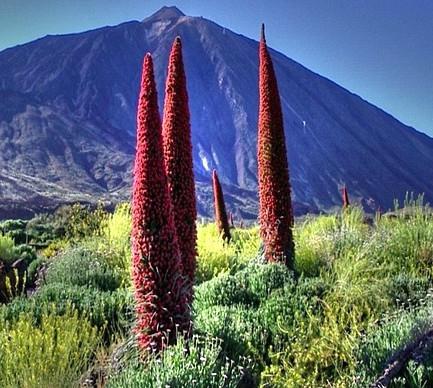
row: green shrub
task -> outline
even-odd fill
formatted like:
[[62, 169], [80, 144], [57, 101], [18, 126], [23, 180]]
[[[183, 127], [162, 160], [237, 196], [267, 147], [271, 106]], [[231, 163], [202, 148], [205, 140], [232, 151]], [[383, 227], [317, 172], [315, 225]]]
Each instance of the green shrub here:
[[37, 257], [35, 249], [28, 245], [22, 244], [15, 247], [14, 252], [16, 259], [23, 259], [27, 264], [28, 265], [37, 258]]
[[37, 276], [39, 270], [46, 262], [47, 261], [45, 257], [39, 257], [31, 262], [27, 269], [27, 277], [28, 281], [30, 284], [34, 284], [36, 280], [36, 276]]
[[42, 254], [48, 259], [55, 257], [58, 254], [62, 251], [69, 247], [69, 242], [65, 240], [55, 240], [51, 242], [43, 249]]
[[64, 216], [65, 220], [64, 225], [66, 239], [74, 241], [85, 239], [93, 236], [97, 236], [101, 235], [107, 218], [107, 214], [100, 203], [94, 210], [89, 206], [76, 203], [64, 209]]
[[27, 243], [28, 238], [26, 230], [27, 221], [21, 220], [6, 220], [0, 223], [0, 231], [3, 235], [7, 235], [13, 239], [15, 244], [23, 244]]
[[294, 226], [294, 238], [296, 243], [295, 266], [297, 272], [306, 276], [317, 276], [322, 268], [330, 265], [333, 259], [334, 252], [333, 250], [334, 232], [337, 227], [337, 216], [321, 216], [313, 218], [307, 218], [302, 224]]
[[312, 313], [320, 317], [321, 312], [321, 302], [329, 288], [321, 279], [310, 279], [301, 279], [296, 283], [286, 283], [285, 287], [274, 291], [270, 295], [260, 306], [258, 310], [258, 315], [263, 326], [272, 340], [274, 350], [283, 350], [285, 342], [290, 341], [291, 336], [296, 336], [296, 331], [294, 330], [299, 322], [307, 320]]
[[[433, 323], [433, 304], [430, 296], [426, 302], [425, 306], [407, 310], [399, 309], [392, 313], [385, 316], [377, 327], [372, 328], [361, 340], [356, 350], [357, 360], [358, 360], [356, 374], [354, 380], [366, 386], [372, 383], [384, 369], [390, 357], [396, 352], [404, 348], [408, 343], [431, 327]], [[400, 381], [405, 381], [409, 385], [399, 385], [398, 383], [394, 386], [430, 386], [425, 384], [425, 380], [432, 381], [433, 376], [431, 368], [431, 359], [428, 359], [430, 365], [420, 365], [416, 366], [412, 364], [404, 371]], [[412, 379], [424, 381], [422, 385], [410, 385], [409, 382]]]
[[266, 300], [272, 291], [283, 287], [288, 283], [293, 284], [294, 280], [293, 274], [285, 265], [277, 263], [264, 264], [251, 262], [246, 268], [238, 272], [233, 276], [236, 282], [247, 290], [252, 296], [252, 298], [262, 301]]
[[86, 319], [79, 318], [77, 314], [69, 311], [62, 317], [51, 315], [43, 315], [39, 326], [35, 327], [30, 318], [26, 315], [19, 316], [18, 320], [12, 324], [1, 321], [0, 326], [0, 379], [2, 388], [30, 387], [48, 387], [57, 388], [78, 386], [80, 377], [87, 367], [94, 351], [99, 342], [99, 336], [97, 330], [91, 326]]
[[204, 337], [194, 336], [189, 342], [179, 339], [177, 343], [169, 347], [159, 356], [153, 356], [144, 363], [139, 362], [137, 357], [121, 372], [112, 376], [107, 385], [110, 388], [137, 388], [141, 387], [152, 388], [169, 387], [178, 388], [187, 387], [208, 388], [227, 387], [238, 388], [241, 381], [249, 387], [254, 388], [255, 384], [247, 374], [251, 363], [245, 359], [235, 362], [224, 357], [222, 353], [222, 349], [220, 340]]
[[419, 304], [426, 296], [430, 287], [432, 286], [431, 280], [424, 276], [416, 277], [409, 274], [402, 273], [395, 276], [390, 279], [390, 284], [388, 290], [390, 299], [398, 306], [411, 306]]
[[[260, 366], [268, 361], [268, 352], [271, 347], [275, 347], [279, 342], [281, 335], [275, 331], [270, 330], [270, 326], [275, 324], [276, 311], [271, 308], [269, 302], [274, 294], [282, 289], [286, 289], [286, 293], [282, 299], [286, 306], [287, 297], [292, 297], [295, 289], [295, 281], [292, 274], [283, 264], [260, 264], [251, 262], [247, 267], [233, 275], [224, 274], [202, 284], [196, 289], [194, 308], [195, 313], [194, 326], [198, 332], [223, 339], [222, 345], [225, 352], [232, 358], [242, 355], [247, 355], [255, 360], [260, 370]], [[279, 300], [276, 308], [282, 307]]]
[[433, 220], [431, 215], [421, 209], [415, 209], [409, 217], [387, 218], [383, 217], [377, 226], [377, 248], [374, 253], [379, 260], [390, 265], [389, 274], [394, 274], [403, 273], [410, 274], [416, 277], [421, 276], [433, 276]]
[[222, 274], [202, 284], [195, 289], [193, 306], [195, 311], [200, 311], [215, 305], [225, 305], [227, 306], [235, 304], [243, 304], [247, 305], [252, 304], [257, 304], [258, 300], [248, 290], [245, 284], [241, 284], [233, 275], [226, 274]]
[[[262, 374], [263, 382], [272, 386], [324, 386], [330, 382], [335, 386], [347, 386], [356, 364], [354, 349], [362, 333], [375, 323], [383, 312], [391, 308], [391, 301], [387, 292], [389, 285], [388, 264], [380, 261], [374, 253], [378, 242], [369, 227], [364, 224], [358, 211], [351, 210], [337, 217], [335, 229], [329, 239], [332, 243], [331, 255], [327, 265], [319, 271], [319, 280], [316, 286], [307, 284], [303, 289], [296, 290], [296, 294], [301, 293], [294, 304], [289, 305], [283, 314], [293, 314], [297, 319], [281, 319], [277, 329], [288, 338], [283, 348], [278, 349], [271, 354], [271, 362]], [[306, 308], [295, 308], [293, 313], [288, 308], [297, 304]], [[311, 297], [311, 292], [317, 292], [317, 298]], [[308, 303], [311, 298], [313, 303]]]
[[296, 245], [295, 267], [297, 272], [306, 276], [318, 276], [321, 271], [328, 269], [337, 258], [349, 254], [353, 254], [359, 247], [370, 236], [370, 229], [364, 222], [364, 215], [361, 209], [354, 207], [350, 207], [340, 214], [315, 217], [309, 217], [301, 225], [297, 225], [294, 230]]
[[232, 238], [230, 244], [226, 244], [221, 238], [214, 223], [204, 225], [198, 225], [197, 234], [197, 248], [198, 252], [196, 278], [196, 283], [198, 284], [224, 273], [233, 274], [243, 267], [248, 261], [257, 256], [259, 250], [260, 242], [257, 228], [243, 229], [231, 229]]
[[0, 258], [3, 262], [10, 263], [14, 261], [15, 257], [15, 245], [13, 240], [10, 236], [0, 234]]
[[120, 276], [110, 268], [105, 259], [100, 253], [90, 250], [84, 247], [72, 247], [55, 257], [49, 264], [45, 278], [46, 284], [58, 283], [64, 285], [91, 286], [104, 291], [117, 289], [120, 285]]
[[263, 300], [275, 289], [283, 287], [288, 282], [293, 282], [293, 277], [290, 271], [282, 264], [265, 264], [251, 263], [242, 270], [233, 275], [227, 274], [222, 274], [202, 284], [195, 289], [195, 297], [193, 305], [195, 311], [199, 311], [215, 305], [228, 305], [240, 304], [257, 306]]
[[256, 309], [239, 306], [212, 306], [202, 311], [194, 318], [194, 327], [197, 332], [221, 339], [224, 352], [231, 358], [236, 358], [245, 355], [252, 358], [256, 361], [263, 362], [263, 358], [265, 358], [268, 345], [268, 334], [265, 329], [261, 324]]
[[120, 275], [122, 280], [122, 284], [129, 285], [131, 281], [130, 270], [131, 272], [131, 247], [130, 238], [132, 221], [131, 220], [131, 212], [130, 205], [126, 203], [117, 206], [113, 214], [109, 215], [102, 230], [103, 239], [100, 243], [100, 248], [106, 252], [107, 261], [111, 268], [115, 269]]
[[102, 292], [97, 289], [79, 286], [67, 286], [60, 284], [52, 284], [44, 286], [40, 289], [30, 298], [17, 298], [11, 303], [4, 306], [0, 306], [0, 320], [13, 322], [23, 313], [32, 318], [33, 324], [38, 324], [47, 311], [59, 315], [65, 314], [71, 305], [81, 315], [87, 317], [92, 325], [101, 329], [105, 329], [107, 333], [112, 333], [118, 331], [124, 332], [132, 326], [132, 322], [134, 318], [133, 307], [133, 299], [131, 293], [126, 290], [120, 289], [113, 292]]

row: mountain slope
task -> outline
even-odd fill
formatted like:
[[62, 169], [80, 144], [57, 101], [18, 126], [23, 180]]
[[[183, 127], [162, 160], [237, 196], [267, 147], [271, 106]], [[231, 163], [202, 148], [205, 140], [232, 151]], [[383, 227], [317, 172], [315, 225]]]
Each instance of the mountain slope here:
[[[206, 19], [186, 16], [175, 7], [166, 7], [141, 22], [134, 21], [77, 34], [50, 36], [0, 52], [0, 176], [0, 192], [3, 203], [41, 197], [49, 201], [102, 199], [115, 201], [129, 198], [134, 144], [135, 117], [142, 57], [149, 50], [154, 56], [160, 104], [162, 110], [165, 71], [170, 47], [176, 35], [182, 36], [190, 100], [195, 171], [198, 189], [199, 212], [204, 215], [211, 215], [209, 195], [210, 170], [216, 168], [227, 191], [231, 209], [251, 218], [255, 213], [256, 171], [257, 81], [257, 42], [234, 33]], [[328, 209], [341, 203], [338, 186], [346, 183], [351, 197], [355, 197], [369, 208], [390, 207], [394, 198], [401, 198], [407, 190], [425, 192], [429, 201], [433, 178], [433, 140], [398, 121], [362, 99], [277, 52], [272, 51], [281, 94], [294, 199], [298, 213]], [[29, 185], [25, 183], [29, 176], [40, 183]], [[30, 190], [23, 195], [22, 186]], [[17, 184], [4, 183], [9, 179]]]

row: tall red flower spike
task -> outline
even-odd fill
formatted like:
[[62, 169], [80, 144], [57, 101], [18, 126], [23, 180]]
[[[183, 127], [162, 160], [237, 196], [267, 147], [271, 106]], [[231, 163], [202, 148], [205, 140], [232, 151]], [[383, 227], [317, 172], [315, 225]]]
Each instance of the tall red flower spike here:
[[229, 216], [230, 226], [231, 228], [235, 228], [234, 220], [234, 216], [232, 212], [229, 212]]
[[260, 231], [264, 244], [265, 259], [269, 262], [284, 262], [288, 267], [293, 268], [294, 246], [292, 232], [293, 218], [289, 177], [282, 112], [277, 82], [271, 58], [267, 48], [264, 31], [263, 24], [259, 52], [259, 107], [258, 130], [258, 173], [259, 195], [259, 211]]
[[344, 186], [341, 191], [342, 192], [343, 208], [346, 209], [350, 204], [348, 194], [347, 188], [348, 187]]
[[189, 326], [189, 313], [182, 274], [182, 269], [171, 204], [164, 167], [161, 126], [157, 102], [157, 95], [154, 77], [153, 64], [151, 54], [146, 54], [144, 61], [137, 117], [137, 138], [133, 188], [132, 211], [133, 220], [132, 233], [132, 277], [135, 290], [136, 312], [137, 317], [136, 330], [140, 349], [158, 351], [174, 341], [178, 329], [183, 330]]
[[229, 242], [231, 238], [230, 229], [227, 216], [224, 200], [223, 193], [216, 170], [213, 170], [212, 178], [213, 180], [214, 204], [215, 220], [218, 231], [222, 237], [225, 241]]
[[178, 36], [173, 43], [169, 61], [166, 85], [163, 124], [163, 141], [165, 165], [169, 189], [173, 206], [175, 224], [183, 267], [183, 272], [188, 281], [191, 302], [192, 296], [192, 287], [194, 279], [196, 266], [196, 240], [197, 236], [196, 225], [196, 205], [191, 136], [189, 107], [185, 73], [182, 57], [182, 48], [181, 41]]

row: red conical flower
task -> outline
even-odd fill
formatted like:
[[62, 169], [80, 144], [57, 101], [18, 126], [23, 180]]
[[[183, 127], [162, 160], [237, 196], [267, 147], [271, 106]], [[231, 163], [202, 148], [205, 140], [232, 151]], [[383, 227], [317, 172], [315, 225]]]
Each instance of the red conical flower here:
[[163, 124], [163, 141], [165, 165], [169, 189], [173, 206], [175, 224], [183, 267], [183, 273], [188, 280], [191, 296], [196, 266], [196, 206], [192, 150], [189, 107], [185, 73], [183, 64], [181, 40], [178, 36], [174, 41], [170, 55], [166, 85]]
[[231, 228], [235, 228], [234, 220], [234, 216], [232, 212], [229, 212], [229, 216], [230, 226]]
[[214, 205], [215, 215], [215, 220], [218, 231], [224, 240], [229, 242], [231, 238], [230, 229], [227, 216], [224, 200], [222, 189], [220, 184], [216, 170], [213, 170], [212, 178], [213, 178]]
[[176, 323], [182, 328], [187, 327], [189, 319], [183, 281], [181, 264], [169, 193], [164, 168], [161, 128], [151, 54], [146, 54], [144, 61], [137, 117], [137, 138], [133, 189], [132, 212], [133, 219], [132, 234], [132, 277], [135, 289], [137, 323], [136, 328], [139, 344], [142, 349], [152, 349], [159, 350], [173, 341], [176, 333]]
[[268, 261], [276, 261], [285, 262], [289, 267], [293, 267], [294, 247], [292, 233], [293, 218], [288, 167], [282, 112], [277, 82], [271, 58], [268, 51], [264, 34], [264, 26], [262, 26], [262, 33], [259, 52], [260, 59], [259, 72], [259, 97], [258, 142], [258, 173], [259, 195], [259, 215], [261, 236], [264, 242], [265, 256]]
[[347, 188], [348, 187], [344, 186], [341, 191], [342, 191], [343, 208], [345, 209], [346, 208], [350, 205], [348, 194]]

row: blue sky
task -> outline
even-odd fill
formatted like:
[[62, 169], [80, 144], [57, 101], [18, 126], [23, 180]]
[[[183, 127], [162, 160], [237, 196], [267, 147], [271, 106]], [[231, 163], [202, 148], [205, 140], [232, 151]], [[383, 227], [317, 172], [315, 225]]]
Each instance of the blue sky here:
[[314, 71], [329, 78], [385, 110], [403, 122], [433, 136], [433, 0], [247, 0], [171, 0], [167, 1], [147, 0], [0, 0], [0, 50], [47, 35], [81, 31], [107, 25], [113, 25], [130, 20], [141, 20], [165, 5], [175, 5], [186, 14], [206, 17], [237, 32], [253, 38], [258, 38], [260, 22], [266, 22], [268, 44]]

